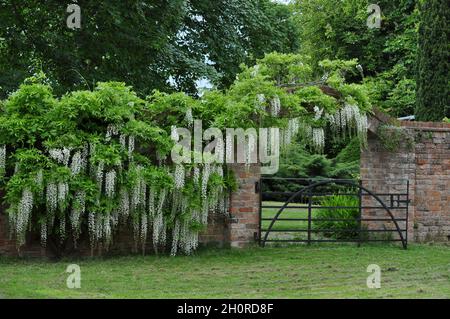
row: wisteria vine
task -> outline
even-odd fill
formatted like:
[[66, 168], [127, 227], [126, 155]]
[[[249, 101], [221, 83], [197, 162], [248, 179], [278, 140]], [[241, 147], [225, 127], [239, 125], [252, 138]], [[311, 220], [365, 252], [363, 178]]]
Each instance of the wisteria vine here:
[[[0, 105], [0, 190], [4, 190], [12, 234], [16, 238], [18, 249], [26, 243], [27, 231], [39, 232], [42, 245], [46, 246], [50, 240], [62, 243], [72, 239], [75, 247], [87, 239], [92, 249], [110, 247], [116, 240], [115, 235], [125, 228], [133, 231], [135, 246], [146, 252], [151, 246], [155, 252], [164, 250], [173, 255], [181, 253], [190, 254], [198, 247], [200, 233], [217, 214], [229, 215], [229, 198], [235, 182], [227, 166], [221, 161], [184, 164], [176, 164], [171, 161], [170, 154], [174, 141], [178, 141], [177, 127], [193, 128], [195, 119], [201, 119], [210, 126], [223, 130], [228, 127], [258, 128], [263, 127], [280, 127], [280, 144], [288, 145], [294, 142], [298, 133], [306, 135], [313, 148], [320, 152], [324, 149], [327, 127], [338, 134], [354, 134], [360, 136], [364, 145], [368, 125], [367, 114], [368, 106], [361, 89], [357, 85], [348, 86], [342, 81], [329, 84], [345, 92], [341, 98], [332, 98], [316, 87], [312, 88], [303, 85], [295, 90], [287, 90], [279, 82], [291, 83], [292, 79], [305, 78], [304, 74], [289, 74], [289, 72], [302, 72], [303, 64], [289, 56], [277, 55], [299, 65], [281, 76], [273, 71], [282, 68], [271, 55], [260, 61], [256, 67], [244, 69], [228, 92], [212, 92], [197, 100], [180, 93], [168, 94], [156, 92], [144, 101], [122, 83], [99, 83], [94, 91], [77, 91], [57, 99], [48, 85], [36, 79], [30, 79]], [[253, 163], [256, 141], [249, 135], [245, 148], [245, 165]], [[217, 143], [216, 151], [217, 159], [234, 155], [231, 143]], [[276, 148], [273, 134], [267, 134], [267, 147]], [[30, 105], [30, 93], [37, 98]]]

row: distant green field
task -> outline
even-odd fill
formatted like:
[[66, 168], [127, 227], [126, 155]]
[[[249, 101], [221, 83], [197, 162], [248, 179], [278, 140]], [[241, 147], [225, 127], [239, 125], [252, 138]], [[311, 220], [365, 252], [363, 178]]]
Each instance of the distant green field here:
[[[288, 221], [278, 220], [274, 225], [274, 229], [284, 230], [285, 229], [307, 229], [308, 223], [307, 221]], [[291, 209], [287, 208], [280, 214], [279, 218], [308, 218], [308, 213], [307, 209]], [[262, 212], [262, 218], [274, 218], [277, 213], [280, 209], [272, 208], [264, 208]], [[282, 202], [274, 202], [268, 201], [263, 203], [263, 205], [268, 206], [282, 206], [285, 204]], [[262, 224], [263, 228], [267, 229], [271, 222], [269, 221], [263, 221]], [[305, 204], [294, 203], [287, 206], [305, 206]], [[315, 212], [313, 209], [312, 214], [314, 218]]]
[[[275, 230], [303, 230], [308, 228], [308, 221], [291, 221], [277, 220], [274, 225], [272, 229]], [[299, 218], [304, 219], [308, 218], [308, 210], [306, 209], [287, 208], [280, 214], [279, 218]], [[270, 232], [269, 239], [279, 238], [302, 239], [302, 240], [307, 238], [307, 232], [291, 232], [287, 233], [281, 232]], [[264, 208], [262, 212], [262, 218], [268, 218], [273, 219], [276, 215], [280, 209], [272, 208]], [[262, 204], [268, 206], [283, 206], [285, 202], [279, 202], [267, 201]], [[267, 220], [267, 221], [262, 220], [262, 229], [268, 229], [270, 225], [271, 221]], [[298, 203], [288, 204], [288, 207], [297, 206], [305, 206], [305, 204]], [[313, 208], [312, 213], [312, 217], [314, 218], [317, 212]], [[265, 232], [262, 233], [263, 237]]]

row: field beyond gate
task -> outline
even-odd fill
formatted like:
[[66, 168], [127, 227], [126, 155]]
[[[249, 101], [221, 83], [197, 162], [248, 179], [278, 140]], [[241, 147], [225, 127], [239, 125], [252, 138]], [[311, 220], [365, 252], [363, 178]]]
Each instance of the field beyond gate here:
[[405, 180], [403, 189], [395, 191], [390, 190], [376, 191], [369, 189], [370, 181], [341, 180], [316, 180], [296, 178], [262, 178], [260, 183], [261, 187], [260, 218], [260, 229], [259, 240], [263, 247], [267, 243], [288, 242], [292, 243], [335, 242], [354, 242], [360, 244], [364, 242], [401, 242], [403, 247], [407, 249], [408, 232], [409, 182]]

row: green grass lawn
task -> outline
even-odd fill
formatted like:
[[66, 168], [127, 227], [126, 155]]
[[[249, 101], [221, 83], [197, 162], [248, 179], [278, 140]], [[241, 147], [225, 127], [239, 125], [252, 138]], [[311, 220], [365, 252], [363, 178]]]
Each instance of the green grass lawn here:
[[[99, 259], [69, 260], [54, 262], [0, 258], [0, 297], [9, 298], [450, 298], [450, 246], [411, 245], [406, 251], [392, 245], [363, 245], [360, 249], [353, 245], [331, 244], [323, 245], [256, 248], [244, 250], [203, 250], [191, 257], [119, 257]], [[73, 262], [81, 266], [81, 289], [70, 290], [66, 286], [66, 267]], [[377, 264], [382, 268], [381, 289], [369, 289], [366, 285], [368, 264]]]

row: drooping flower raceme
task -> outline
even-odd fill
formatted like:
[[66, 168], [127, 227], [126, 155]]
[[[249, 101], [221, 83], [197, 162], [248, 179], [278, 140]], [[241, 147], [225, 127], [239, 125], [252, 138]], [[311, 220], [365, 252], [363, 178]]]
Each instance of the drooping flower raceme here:
[[28, 224], [29, 224], [33, 208], [34, 201], [33, 194], [29, 189], [23, 189], [22, 197], [19, 203], [16, 214], [15, 229], [17, 240], [17, 244], [20, 246], [25, 244], [25, 237], [27, 229]]
[[59, 163], [63, 163], [64, 161], [64, 155], [62, 151], [63, 150], [57, 149], [50, 149], [49, 152], [50, 157], [55, 160]]
[[2, 177], [5, 172], [6, 166], [6, 145], [0, 145], [0, 177]]
[[114, 170], [110, 170], [112, 171], [107, 172], [105, 178], [105, 193], [108, 198], [112, 198], [115, 196], [116, 176], [116, 171]]
[[323, 114], [324, 110], [323, 108], [318, 108], [320, 107], [316, 106], [314, 108], [315, 115], [314, 116], [314, 120], [317, 121], [321, 119]]
[[325, 144], [325, 134], [323, 128], [312, 128], [312, 143], [315, 148], [320, 152], [322, 152], [324, 148]]
[[153, 222], [153, 243], [156, 250], [157, 248], [159, 243], [164, 242], [165, 232], [165, 225], [163, 213], [163, 208], [165, 203], [167, 192], [164, 188], [160, 193], [159, 196], [158, 207], [157, 205], [156, 215]]
[[198, 185], [200, 180], [200, 168], [196, 165], [193, 170], [193, 179], [195, 184]]
[[282, 144], [283, 146], [287, 146], [291, 144], [292, 140], [292, 138], [296, 136], [299, 132], [300, 126], [300, 122], [299, 118], [295, 118], [289, 120], [287, 129], [282, 130]]
[[100, 162], [97, 167], [96, 174], [96, 181], [99, 192], [101, 192], [103, 187], [104, 169], [104, 163], [102, 162]]
[[119, 142], [121, 146], [121, 150], [124, 151], [126, 150], [126, 136], [125, 134], [121, 134], [119, 138]]
[[128, 147], [128, 156], [130, 160], [133, 158], [133, 153], [135, 149], [135, 137], [133, 136], [129, 136]]
[[211, 171], [211, 169], [210, 164], [205, 163], [204, 165], [202, 177], [201, 191], [202, 205], [202, 215], [201, 222], [206, 225], [208, 218], [209, 211], [208, 190], [208, 185], [210, 177]]
[[174, 177], [175, 183], [175, 187], [176, 189], [180, 189], [184, 187], [185, 181], [185, 172], [184, 165], [180, 164], [177, 164], [175, 167]]
[[128, 218], [130, 211], [130, 196], [128, 190], [124, 187], [123, 187], [120, 192], [120, 196], [119, 201], [120, 199], [119, 206], [119, 213], [124, 220], [125, 220]]
[[109, 125], [107, 128], [107, 132], [105, 138], [106, 141], [110, 141], [112, 137], [119, 134], [119, 130], [117, 126], [113, 125]]
[[156, 206], [155, 208], [156, 200], [156, 191], [154, 187], [150, 187], [152, 188], [149, 188], [148, 208], [149, 221], [153, 221], [156, 211]]
[[281, 109], [281, 102], [279, 97], [277, 96], [276, 96], [272, 99], [271, 104], [271, 114], [273, 117], [277, 117], [280, 113]]
[[330, 124], [332, 129], [338, 133], [344, 134], [347, 130], [350, 135], [353, 127], [356, 131], [356, 133], [360, 138], [363, 145], [366, 143], [367, 138], [368, 122], [367, 115], [360, 110], [356, 105], [346, 103], [344, 107], [336, 112], [334, 115], [328, 115], [327, 118]]
[[82, 153], [78, 151], [73, 155], [71, 164], [70, 166], [72, 175], [77, 175], [80, 173], [83, 166], [83, 162]]
[[71, 150], [72, 149], [64, 147], [62, 150], [63, 158], [63, 162], [64, 166], [68, 166], [70, 160], [70, 156]]
[[[46, 204], [47, 210], [50, 215], [52, 215], [56, 212], [58, 205], [58, 187], [56, 183], [51, 182], [47, 184], [46, 193]], [[53, 225], [52, 224], [51, 222], [49, 226]]]
[[81, 219], [85, 212], [86, 208], [86, 195], [84, 191], [77, 191], [75, 195], [74, 202], [72, 206], [72, 211], [70, 217], [71, 228], [72, 228], [75, 245], [80, 233], [81, 229]]

